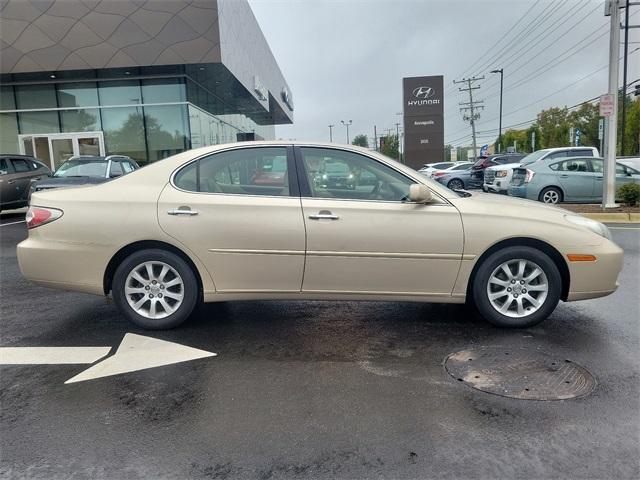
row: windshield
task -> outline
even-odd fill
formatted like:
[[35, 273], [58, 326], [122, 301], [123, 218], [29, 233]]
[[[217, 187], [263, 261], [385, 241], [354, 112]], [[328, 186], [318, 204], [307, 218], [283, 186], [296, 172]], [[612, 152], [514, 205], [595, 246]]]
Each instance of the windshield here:
[[103, 159], [97, 159], [93, 160], [70, 160], [61, 165], [56, 171], [53, 176], [56, 177], [99, 177], [103, 178], [106, 177], [106, 173], [107, 161]]
[[527, 165], [535, 162], [539, 160], [545, 155], [549, 152], [546, 150], [540, 150], [535, 152], [534, 152], [524, 157], [521, 162], [521, 165]]

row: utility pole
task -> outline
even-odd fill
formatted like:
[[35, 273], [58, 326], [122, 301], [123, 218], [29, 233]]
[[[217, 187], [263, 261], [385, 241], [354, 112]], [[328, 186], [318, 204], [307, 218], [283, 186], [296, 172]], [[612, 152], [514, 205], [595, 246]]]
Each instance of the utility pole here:
[[379, 150], [377, 132], [377, 128], [375, 124], [374, 126], [374, 145], [375, 151], [377, 151]]
[[346, 128], [346, 138], [347, 142], [345, 143], [349, 144], [349, 126], [353, 124], [352, 120], [350, 120], [347, 122], [346, 122], [343, 120], [341, 120], [341, 122]]
[[501, 145], [502, 137], [501, 139], [502, 128], [502, 124], [503, 102], [503, 79], [504, 69], [503, 68], [497, 69], [491, 71], [490, 73], [500, 73], [500, 104], [499, 125], [498, 148], [498, 153], [501, 153]]
[[328, 125], [329, 129], [330, 138], [330, 142], [334, 141], [332, 139], [332, 128], [336, 125], [330, 124], [332, 125]]
[[607, 0], [605, 14], [610, 16], [610, 33], [609, 66], [608, 93], [613, 98], [611, 116], [608, 117], [605, 124], [605, 148], [605, 152], [602, 208], [613, 208], [617, 206], [615, 202], [615, 174], [617, 142], [617, 113], [618, 97], [619, 63], [620, 23], [620, 6], [621, 0]]
[[401, 158], [400, 153], [400, 142], [399, 131], [399, 127], [400, 123], [395, 123], [396, 127], [398, 148], [398, 160], [399, 162]]
[[475, 110], [479, 109], [483, 109], [482, 101], [473, 101], [473, 90], [480, 89], [480, 86], [473, 86], [472, 83], [484, 79], [484, 76], [480, 77], [472, 77], [464, 79], [464, 78], [458, 81], [454, 80], [453, 84], [467, 84], [467, 88], [459, 88], [459, 91], [464, 92], [469, 92], [469, 102], [463, 102], [459, 103], [461, 112], [469, 111], [469, 114], [464, 113], [462, 118], [466, 121], [469, 121], [472, 128], [473, 150], [473, 158], [475, 159], [478, 153], [477, 148], [476, 136], [475, 121], [480, 118], [480, 114]]

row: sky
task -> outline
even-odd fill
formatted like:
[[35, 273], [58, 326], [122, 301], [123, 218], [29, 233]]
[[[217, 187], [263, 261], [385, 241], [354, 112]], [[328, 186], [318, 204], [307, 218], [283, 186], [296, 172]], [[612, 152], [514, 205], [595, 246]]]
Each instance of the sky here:
[[[555, 106], [572, 106], [607, 92], [608, 79], [609, 17], [604, 17], [604, 2], [600, 0], [420, 0], [248, 0], [292, 92], [295, 108], [293, 125], [276, 126], [276, 138], [329, 141], [329, 125], [333, 124], [333, 141], [346, 143], [346, 130], [341, 121], [353, 120], [349, 135], [365, 134], [372, 139], [375, 124], [379, 134], [396, 130], [396, 123], [402, 119], [402, 77], [444, 74], [445, 92], [445, 143], [463, 146], [471, 145], [471, 129], [459, 112], [458, 103], [469, 99], [452, 82], [468, 76], [486, 77], [476, 83], [482, 87], [474, 92], [474, 99], [484, 100], [484, 108], [477, 123], [478, 145], [493, 142], [497, 136], [499, 112], [499, 74], [488, 73], [493, 69], [504, 68], [503, 128], [532, 120], [543, 109]], [[640, 29], [630, 29], [628, 82], [640, 78]], [[640, 24], [640, 7], [631, 7], [631, 25]], [[620, 63], [620, 85], [623, 79]]]

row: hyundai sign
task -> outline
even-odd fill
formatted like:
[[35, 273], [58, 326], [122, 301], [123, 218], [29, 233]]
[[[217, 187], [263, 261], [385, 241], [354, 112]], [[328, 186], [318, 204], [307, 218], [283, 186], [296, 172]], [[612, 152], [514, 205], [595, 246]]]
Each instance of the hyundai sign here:
[[403, 79], [403, 105], [404, 129], [405, 135], [404, 140], [405, 164], [417, 169], [421, 168], [423, 164], [442, 161], [444, 157], [444, 126], [443, 122], [444, 106], [444, 83], [443, 76], [431, 76], [427, 77], [412, 77]]

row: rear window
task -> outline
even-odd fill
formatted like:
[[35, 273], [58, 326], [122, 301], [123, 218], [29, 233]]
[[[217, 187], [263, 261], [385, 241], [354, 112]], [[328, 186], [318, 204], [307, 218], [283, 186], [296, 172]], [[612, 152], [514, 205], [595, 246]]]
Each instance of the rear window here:
[[27, 172], [30, 170], [28, 162], [24, 159], [12, 159], [11, 161], [13, 166], [16, 173], [22, 173]]

